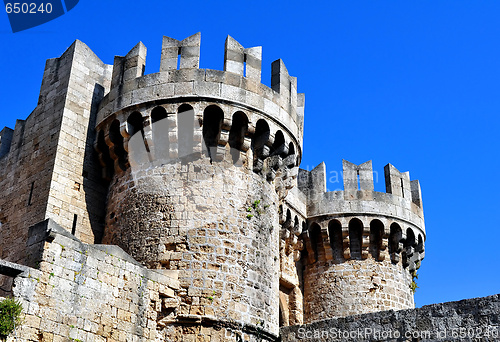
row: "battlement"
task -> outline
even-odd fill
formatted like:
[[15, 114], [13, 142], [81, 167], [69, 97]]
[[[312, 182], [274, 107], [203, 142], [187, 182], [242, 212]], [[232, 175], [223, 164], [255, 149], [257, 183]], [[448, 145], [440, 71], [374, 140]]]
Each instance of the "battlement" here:
[[[370, 235], [370, 225], [374, 218], [381, 222], [385, 232], [388, 236], [396, 225], [401, 233], [400, 241], [407, 239], [407, 235], [420, 238], [422, 244], [420, 257], [423, 258], [423, 242], [425, 238], [425, 229], [420, 186], [418, 180], [410, 181], [409, 172], [401, 172], [392, 165], [388, 163], [384, 169], [386, 189], [386, 193], [374, 191], [373, 170], [371, 161], [358, 165], [343, 160], [343, 177], [344, 191], [326, 191], [326, 168], [324, 163], [319, 164], [313, 171], [299, 170], [298, 183], [299, 190], [305, 194], [307, 199], [307, 216], [312, 222], [328, 220], [334, 217], [343, 228], [344, 233], [348, 234], [352, 219], [358, 220], [362, 226], [367, 228], [366, 234]], [[395, 253], [392, 257], [396, 262], [399, 258]]]
[[418, 180], [410, 180], [409, 172], [401, 172], [392, 165], [387, 163], [384, 170], [386, 189], [386, 193], [374, 191], [374, 184], [372, 162], [370, 161], [357, 165], [343, 159], [343, 179], [344, 191], [338, 191], [326, 192], [326, 167], [323, 162], [311, 171], [299, 170], [298, 182], [299, 188], [308, 198], [308, 212], [309, 216], [323, 215], [327, 209], [334, 209], [327, 203], [331, 200], [336, 201], [366, 201], [383, 202], [396, 205], [407, 211], [409, 216], [414, 218], [418, 222], [423, 221], [423, 211], [420, 185]]
[[150, 103], [164, 103], [176, 99], [193, 97], [210, 99], [229, 102], [261, 112], [264, 116], [285, 126], [300, 141], [302, 137], [305, 95], [297, 93], [297, 79], [290, 76], [282, 60], [272, 62], [271, 88], [261, 84], [262, 47], [245, 48], [229, 35], [225, 41], [224, 70], [199, 69], [201, 35], [198, 33], [181, 41], [168, 37], [163, 37], [160, 72], [144, 76], [147, 48], [140, 42], [124, 57], [115, 57], [110, 93], [100, 103], [97, 121], [97, 126], [109, 117], [138, 105]]

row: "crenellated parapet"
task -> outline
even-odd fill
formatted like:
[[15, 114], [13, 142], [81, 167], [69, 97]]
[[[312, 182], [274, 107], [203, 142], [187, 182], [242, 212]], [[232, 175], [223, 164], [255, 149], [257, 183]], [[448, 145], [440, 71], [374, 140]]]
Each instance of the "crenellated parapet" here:
[[231, 72], [248, 78], [260, 83], [261, 81], [262, 48], [260, 47], [245, 48], [232, 37], [228, 36], [225, 43], [224, 71]]
[[160, 72], [152, 74], [144, 75], [146, 48], [142, 43], [137, 44], [125, 57], [115, 57], [111, 92], [101, 101], [97, 121], [98, 126], [111, 115], [124, 111], [131, 107], [149, 102], [159, 103], [187, 97], [204, 97], [208, 99], [229, 101], [233, 103], [259, 112], [268, 119], [282, 124], [292, 135], [296, 136], [298, 140], [302, 140], [304, 94], [297, 94], [297, 80], [289, 75], [283, 61], [277, 60], [272, 65], [271, 89], [260, 83], [262, 51], [261, 47], [243, 48], [237, 41], [229, 36], [226, 41], [224, 59], [224, 71], [198, 68], [199, 63], [200, 33], [179, 41], [165, 36], [163, 41]]
[[225, 40], [224, 71], [199, 69], [200, 33], [180, 41], [166, 36], [163, 40], [160, 73], [144, 75], [146, 48], [142, 43], [137, 44], [125, 57], [115, 57], [111, 89], [100, 104], [96, 126], [97, 136], [95, 147], [99, 154], [105, 178], [110, 179], [111, 174], [124, 171], [142, 163], [164, 163], [177, 158], [208, 156], [211, 161], [231, 160], [236, 164], [243, 165], [257, 173], [262, 173], [268, 180], [281, 179], [278, 191], [285, 192], [294, 186], [302, 151], [303, 117], [304, 96], [296, 94], [297, 79], [290, 76], [281, 59], [272, 64], [272, 89], [260, 83], [262, 54], [261, 47], [245, 48], [230, 36]]
[[[326, 170], [324, 162], [311, 171], [300, 170], [298, 179], [299, 189], [307, 196], [307, 216], [311, 224], [319, 224], [321, 230], [325, 253], [319, 253], [323, 257], [330, 259], [335, 258], [331, 251], [332, 237], [328, 235], [332, 232], [332, 226], [338, 227], [339, 232], [338, 258], [347, 260], [353, 258], [366, 259], [371, 254], [378, 260], [384, 260], [388, 255], [394, 263], [399, 262], [402, 253], [405, 267], [410, 266], [410, 272], [416, 269], [424, 255], [425, 228], [420, 187], [418, 179], [410, 181], [409, 172], [401, 172], [389, 163], [384, 169], [386, 189], [386, 193], [374, 191], [374, 175], [371, 161], [358, 165], [343, 160], [343, 177], [344, 191], [326, 192]], [[376, 252], [373, 245], [374, 230], [380, 230], [377, 245]], [[312, 261], [318, 256], [318, 251], [308, 254]], [[351, 235], [356, 229], [359, 233], [356, 238]]]
[[181, 41], [168, 37], [164, 36], [162, 43], [162, 52], [161, 57], [160, 72], [172, 70], [176, 70], [179, 64], [179, 69], [198, 69], [199, 67], [201, 36], [200, 32], [193, 35]]

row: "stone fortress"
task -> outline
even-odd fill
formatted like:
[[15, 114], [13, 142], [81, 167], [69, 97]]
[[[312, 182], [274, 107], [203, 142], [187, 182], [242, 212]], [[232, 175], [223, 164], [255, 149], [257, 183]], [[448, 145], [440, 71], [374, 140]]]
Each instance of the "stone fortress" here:
[[[395, 331], [401, 334], [439, 327], [497, 327], [499, 320], [499, 296], [414, 309], [415, 273], [424, 257], [425, 232], [420, 184], [390, 164], [384, 168], [386, 193], [374, 192], [372, 162], [356, 165], [343, 160], [343, 191], [326, 192], [326, 170], [323, 162], [311, 171], [301, 169], [305, 95], [297, 92], [297, 78], [290, 76], [282, 60], [272, 62], [271, 88], [261, 84], [262, 47], [245, 48], [230, 36], [225, 40], [224, 71], [199, 68], [201, 37], [198, 33], [181, 41], [163, 36], [160, 72], [145, 75], [146, 47], [140, 42], [124, 57], [116, 56], [113, 65], [104, 64], [85, 44], [76, 40], [61, 57], [47, 60], [37, 106], [26, 120], [18, 120], [14, 130], [5, 127], [0, 134], [0, 267], [2, 296], [13, 296], [23, 303], [25, 321], [9, 338], [16, 341], [261, 341], [332, 340], [312, 335], [315, 329], [358, 329], [360, 321], [366, 327]], [[443, 312], [453, 313], [454, 320], [447, 320]], [[347, 336], [344, 340], [364, 340]], [[397, 323], [404, 316], [405, 325]]]

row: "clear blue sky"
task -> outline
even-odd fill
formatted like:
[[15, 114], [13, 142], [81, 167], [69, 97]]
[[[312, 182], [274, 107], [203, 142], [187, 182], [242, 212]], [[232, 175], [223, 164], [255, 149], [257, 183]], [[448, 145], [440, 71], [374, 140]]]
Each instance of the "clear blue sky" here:
[[[383, 166], [389, 162], [421, 182], [427, 230], [426, 258], [423, 262], [415, 298], [417, 306], [500, 293], [499, 247], [495, 241], [500, 231], [496, 216], [500, 210], [499, 159], [500, 65], [500, 1], [282, 1], [223, 2], [219, 1], [154, 1], [80, 0], [79, 4], [65, 15], [41, 26], [15, 34], [11, 32], [5, 12], [0, 14], [1, 72], [0, 126], [14, 127], [16, 118], [25, 119], [36, 106], [45, 60], [60, 56], [75, 39], [83, 40], [105, 63], [112, 64], [114, 55], [124, 55], [140, 40], [148, 47], [146, 73], [158, 72], [162, 35], [182, 39], [198, 31], [202, 31], [201, 68], [222, 69], [224, 41], [228, 33], [246, 47], [263, 45], [263, 83], [270, 84], [270, 63], [282, 57], [291, 75], [298, 77], [298, 91], [306, 93], [306, 102], [303, 168], [312, 168], [324, 160], [329, 171], [341, 171], [342, 158], [358, 164], [371, 159], [380, 176], [375, 190], [384, 191]], [[329, 184], [330, 190], [341, 188], [341, 184]]]

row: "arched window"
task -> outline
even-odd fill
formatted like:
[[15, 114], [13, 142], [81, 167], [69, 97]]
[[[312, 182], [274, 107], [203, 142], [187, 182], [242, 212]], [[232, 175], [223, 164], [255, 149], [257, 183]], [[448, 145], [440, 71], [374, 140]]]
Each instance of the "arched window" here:
[[343, 251], [342, 224], [337, 220], [331, 220], [328, 225], [329, 235], [330, 241], [330, 245], [332, 249], [333, 258], [338, 262], [342, 262], [344, 260]]
[[290, 141], [289, 146], [288, 155], [294, 155], [295, 153], [295, 147], [293, 143], [291, 142]]
[[163, 107], [159, 106], [153, 109], [151, 113], [152, 132], [153, 136], [155, 156], [156, 160], [168, 161], [169, 157], [169, 126], [168, 115], [166, 111]]
[[128, 133], [132, 136], [141, 130], [141, 133], [144, 137], [144, 130], [143, 132], [144, 127], [143, 123], [143, 119], [142, 115], [138, 112], [134, 112], [128, 117], [127, 121], [128, 127]]
[[379, 260], [380, 256], [380, 252], [382, 245], [382, 240], [384, 229], [383, 223], [380, 220], [376, 219], [370, 222], [370, 253], [375, 260]]
[[271, 148], [270, 155], [280, 155], [281, 157], [285, 157], [287, 152], [288, 152], [285, 143], [285, 139], [283, 134], [281, 130], [278, 130], [275, 135], [274, 143], [273, 144]]
[[350, 245], [351, 259], [361, 259], [362, 238], [363, 226], [362, 222], [356, 218], [352, 218], [349, 223], [349, 237]]
[[177, 118], [177, 122], [178, 130], [177, 128], [178, 140], [178, 155], [180, 158], [188, 156], [193, 153], [194, 139], [194, 111], [193, 107], [187, 104], [182, 104], [178, 109]]
[[408, 228], [406, 232], [406, 239], [404, 242], [403, 265], [406, 267], [411, 263], [411, 256], [412, 258], [414, 252], [413, 248], [415, 247], [415, 236], [412, 229]]
[[268, 142], [270, 135], [270, 131], [268, 123], [265, 120], [261, 119], [257, 121], [255, 132], [252, 141], [252, 148], [254, 152], [254, 157], [259, 158], [264, 157], [264, 145]]
[[109, 153], [109, 149], [105, 141], [104, 130], [100, 130], [98, 135], [97, 148], [100, 153], [101, 161], [101, 165], [104, 169], [103, 178], [110, 181], [114, 173], [114, 163]]
[[222, 109], [215, 105], [211, 105], [206, 108], [204, 112], [203, 123], [203, 137], [205, 145], [207, 149], [207, 153], [211, 160], [214, 160], [216, 150], [220, 136], [221, 131], [221, 127], [224, 116]]
[[401, 251], [399, 246], [400, 242], [402, 239], [402, 231], [400, 226], [396, 223], [392, 223], [390, 227], [389, 246], [389, 252], [391, 256], [392, 261], [397, 263], [399, 260], [399, 254]]
[[231, 153], [233, 162], [237, 162], [239, 158], [241, 149], [244, 142], [244, 138], [248, 130], [248, 118], [243, 112], [239, 111], [233, 115], [232, 119], [232, 123], [229, 135], [229, 144], [231, 148]]
[[287, 229], [291, 228], [292, 222], [291, 212], [290, 209], [287, 209], [286, 214], [286, 218], [284, 222], [284, 228]]
[[310, 235], [311, 245], [314, 252], [314, 257], [316, 261], [318, 261], [322, 251], [323, 247], [321, 228], [317, 223], [312, 223], [310, 229]]
[[293, 229], [292, 230], [293, 234], [298, 235], [296, 236], [300, 235], [301, 231], [301, 226], [299, 220], [297, 216], [295, 216], [294, 221]]
[[408, 228], [406, 232], [407, 234], [407, 236], [404, 244], [405, 248], [408, 247], [414, 247], [415, 245], [415, 236], [413, 230], [410, 228]]
[[123, 145], [124, 141], [122, 136], [120, 132], [120, 123], [118, 120], [114, 120], [110, 126], [109, 137], [114, 146], [113, 151], [117, 158], [118, 158], [118, 162], [119, 166], [122, 170], [126, 170], [127, 160], [127, 154], [125, 150]]
[[420, 254], [421, 253], [424, 251], [424, 246], [423, 239], [421, 234], [418, 235], [418, 241], [417, 250]]

